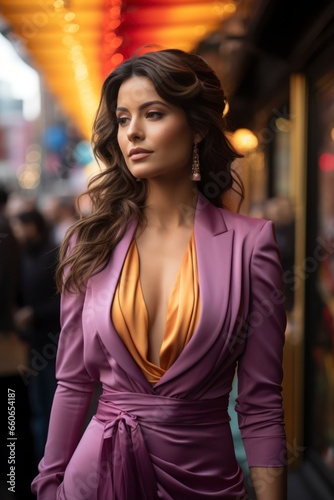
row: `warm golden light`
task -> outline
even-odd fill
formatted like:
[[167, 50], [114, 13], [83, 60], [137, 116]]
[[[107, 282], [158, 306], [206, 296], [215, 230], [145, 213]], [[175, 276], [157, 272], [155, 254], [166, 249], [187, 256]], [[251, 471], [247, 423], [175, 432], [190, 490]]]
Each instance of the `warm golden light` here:
[[334, 142], [334, 126], [331, 130], [331, 138]]
[[19, 178], [19, 183], [22, 188], [27, 189], [34, 189], [39, 185], [40, 181], [40, 176], [36, 174], [29, 173], [25, 173], [22, 178]]
[[233, 143], [237, 150], [244, 151], [250, 151], [255, 149], [258, 145], [258, 140], [254, 133], [248, 129], [242, 128], [240, 128], [233, 133], [232, 138]]
[[18, 170], [17, 173], [17, 178], [20, 186], [24, 189], [34, 189], [39, 185], [40, 181], [40, 173], [39, 168], [31, 168], [31, 166], [22, 165]]
[[287, 119], [280, 117], [275, 120], [275, 125], [278, 130], [282, 132], [289, 132], [291, 129], [291, 121]]
[[224, 6], [224, 12], [229, 14], [233, 14], [236, 10], [236, 8], [235, 4], [231, 3], [229, 3]]
[[225, 103], [225, 107], [223, 113], [223, 117], [224, 117], [228, 114], [229, 110], [229, 104], [226, 100]]
[[58, 10], [63, 8], [64, 6], [64, 1], [62, 0], [56, 0], [53, 5], [54, 5], [54, 8]]
[[103, 80], [112, 70], [133, 54], [139, 53], [141, 47], [177, 48], [187, 51], [192, 51], [204, 36], [219, 29], [222, 21], [232, 15], [239, 3], [231, 0], [170, 0], [168, 2], [131, 0], [127, 2], [120, 0], [28, 0], [1, 0], [1, 14], [9, 23], [16, 37], [21, 40], [25, 50], [31, 58], [32, 63], [40, 72], [50, 92], [55, 96], [64, 112], [72, 119], [84, 137], [90, 138], [93, 120], [97, 109]]
[[72, 23], [64, 26], [63, 30], [67, 33], [76, 33], [79, 29], [79, 25], [74, 23], [72, 25]]
[[70, 12], [66, 14], [65, 15], [64, 17], [65, 21], [69, 22], [73, 20], [75, 18], [75, 14], [74, 12]]

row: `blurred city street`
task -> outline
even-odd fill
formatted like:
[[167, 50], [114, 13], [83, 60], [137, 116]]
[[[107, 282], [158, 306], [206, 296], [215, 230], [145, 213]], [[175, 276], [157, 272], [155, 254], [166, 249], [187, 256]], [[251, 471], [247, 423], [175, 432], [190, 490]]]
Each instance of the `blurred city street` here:
[[[4, 240], [9, 248], [5, 262], [1, 252], [0, 283], [0, 355], [1, 391], [7, 391], [8, 384], [15, 388], [19, 429], [16, 496], [7, 487], [8, 464], [6, 445], [2, 443], [0, 500], [35, 498], [29, 489], [44, 451], [53, 396], [56, 386], [55, 367], [60, 327], [60, 298], [57, 294], [54, 277], [59, 251], [68, 229], [76, 222], [92, 213], [91, 199], [84, 193], [91, 179], [106, 167], [96, 159], [91, 143], [93, 124], [99, 104], [102, 85], [108, 75], [131, 56], [165, 48], [175, 48], [198, 54], [213, 68], [226, 93], [225, 115], [229, 141], [242, 155], [233, 164], [245, 187], [245, 196], [239, 210], [241, 214], [273, 221], [284, 273], [284, 297], [287, 316], [283, 365], [283, 395], [288, 452], [288, 500], [334, 500], [334, 1], [322, 0], [308, 4], [283, 0], [173, 0], [163, 2], [155, 0], [0, 0], [0, 248]], [[237, 393], [232, 392], [229, 409], [236, 456], [243, 470], [249, 473], [234, 407]], [[238, 210], [235, 193], [223, 200], [229, 210]], [[3, 416], [1, 429], [8, 428]], [[39, 322], [33, 323], [33, 309]], [[5, 330], [14, 335], [1, 335]]]

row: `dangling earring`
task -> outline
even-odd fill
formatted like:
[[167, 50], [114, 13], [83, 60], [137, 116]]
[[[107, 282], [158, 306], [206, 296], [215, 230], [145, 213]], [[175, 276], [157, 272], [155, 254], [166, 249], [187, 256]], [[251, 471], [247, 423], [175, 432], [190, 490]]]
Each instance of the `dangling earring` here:
[[200, 169], [199, 156], [197, 143], [195, 141], [194, 146], [193, 153], [192, 168], [192, 172], [190, 178], [194, 181], [200, 181], [201, 179]]

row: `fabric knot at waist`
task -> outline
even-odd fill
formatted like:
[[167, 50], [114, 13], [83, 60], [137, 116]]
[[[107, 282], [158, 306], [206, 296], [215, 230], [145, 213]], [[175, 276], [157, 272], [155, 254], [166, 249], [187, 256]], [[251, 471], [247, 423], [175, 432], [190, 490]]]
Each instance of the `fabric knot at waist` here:
[[99, 487], [98, 498], [108, 498], [116, 500], [155, 500], [157, 496], [157, 489], [155, 476], [149, 453], [144, 439], [150, 432], [155, 431], [163, 432], [164, 428], [169, 425], [188, 426], [201, 426], [226, 423], [230, 420], [227, 410], [228, 401], [227, 397], [213, 400], [201, 400], [195, 401], [171, 398], [147, 394], [129, 393], [105, 392], [100, 397], [95, 418], [104, 424], [103, 441], [101, 452], [101, 470], [108, 469], [110, 481], [103, 481]]
[[[117, 427], [121, 426], [122, 429], [127, 427], [132, 430], [136, 428], [138, 424], [136, 415], [134, 415], [121, 411], [117, 417], [113, 420], [108, 421], [105, 426], [104, 431], [104, 438], [107, 438], [112, 437], [113, 432], [115, 428], [115, 426]], [[97, 414], [96, 416], [98, 418], [99, 418]]]

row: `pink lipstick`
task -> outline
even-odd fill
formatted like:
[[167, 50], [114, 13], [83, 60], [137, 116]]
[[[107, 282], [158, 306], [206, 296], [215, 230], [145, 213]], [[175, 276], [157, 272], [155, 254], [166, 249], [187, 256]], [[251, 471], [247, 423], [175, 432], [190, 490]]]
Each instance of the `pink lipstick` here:
[[128, 156], [134, 161], [143, 159], [147, 157], [154, 152], [152, 151], [141, 148], [134, 148], [130, 150]]

